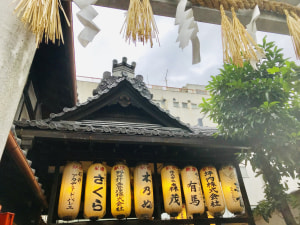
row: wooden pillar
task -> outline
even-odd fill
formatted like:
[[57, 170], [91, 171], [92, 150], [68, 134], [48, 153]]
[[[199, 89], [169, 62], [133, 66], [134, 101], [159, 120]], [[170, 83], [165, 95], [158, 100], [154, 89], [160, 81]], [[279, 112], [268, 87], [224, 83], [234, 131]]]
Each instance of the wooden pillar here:
[[249, 224], [251, 225], [255, 225], [255, 223], [251, 208], [251, 207], [247, 194], [243, 180], [239, 165], [236, 161], [234, 164], [234, 165], [236, 169], [238, 179], [240, 187], [240, 189], [243, 199], [245, 207], [245, 210], [249, 219]]
[[158, 176], [159, 176], [157, 170], [157, 164], [158, 163], [154, 162], [154, 177], [153, 175], [154, 183], [153, 181], [154, 189], [154, 199], [156, 212], [154, 216], [155, 218], [160, 220], [161, 218], [161, 198], [159, 189], [159, 185], [157, 184], [161, 183], [158, 181], [160, 180]]
[[56, 215], [55, 212], [59, 192], [58, 189], [59, 191], [59, 170], [60, 166], [58, 165], [56, 165], [55, 168], [55, 170], [53, 182], [51, 190], [51, 194], [50, 198], [49, 207], [48, 211], [47, 224], [50, 224], [55, 223], [55, 219], [54, 216]]

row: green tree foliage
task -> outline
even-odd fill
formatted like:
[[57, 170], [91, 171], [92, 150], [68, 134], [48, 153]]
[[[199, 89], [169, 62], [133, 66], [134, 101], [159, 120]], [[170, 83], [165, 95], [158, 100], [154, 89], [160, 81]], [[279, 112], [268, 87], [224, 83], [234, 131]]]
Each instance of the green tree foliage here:
[[244, 67], [238, 67], [232, 64], [225, 64], [217, 76], [213, 76], [206, 89], [210, 92], [211, 97], [203, 102], [200, 106], [203, 112], [208, 114], [213, 121], [218, 124], [219, 134], [227, 138], [243, 140], [253, 150], [242, 152], [239, 156], [240, 160], [250, 161], [253, 170], [258, 171], [258, 174], [262, 174], [265, 181], [265, 199], [257, 208], [257, 212], [261, 214], [267, 222], [272, 212], [276, 209], [282, 213], [287, 224], [297, 224], [291, 215], [287, 203], [288, 197], [285, 192], [288, 188], [286, 183], [284, 177], [299, 178], [300, 170], [300, 151], [299, 147], [300, 133], [300, 102], [299, 96], [300, 86], [299, 82], [300, 78], [300, 67], [296, 66], [295, 63], [283, 58], [282, 49], [278, 49], [273, 42], [267, 42], [265, 37], [261, 46], [265, 52], [265, 59], [260, 62], [257, 66], [257, 70], [253, 69], [248, 62], [244, 62]]

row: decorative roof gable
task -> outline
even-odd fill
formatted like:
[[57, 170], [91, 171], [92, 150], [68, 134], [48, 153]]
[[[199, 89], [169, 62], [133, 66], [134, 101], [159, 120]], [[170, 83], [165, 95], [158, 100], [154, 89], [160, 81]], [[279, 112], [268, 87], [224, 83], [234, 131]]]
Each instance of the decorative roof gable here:
[[64, 108], [62, 112], [55, 114], [50, 114], [50, 118], [43, 120], [47, 123], [54, 121], [82, 121], [86, 120], [95, 121], [103, 120], [106, 121], [129, 122], [155, 124], [165, 127], [179, 128], [189, 132], [192, 130], [185, 124], [154, 103], [152, 100], [152, 95], [143, 81], [143, 78], [140, 74], [135, 77], [129, 77], [126, 72], [122, 72], [120, 76], [111, 76], [109, 72], [105, 72], [102, 81], [93, 92], [93, 96], [83, 103], [79, 103], [75, 106], [71, 108]]

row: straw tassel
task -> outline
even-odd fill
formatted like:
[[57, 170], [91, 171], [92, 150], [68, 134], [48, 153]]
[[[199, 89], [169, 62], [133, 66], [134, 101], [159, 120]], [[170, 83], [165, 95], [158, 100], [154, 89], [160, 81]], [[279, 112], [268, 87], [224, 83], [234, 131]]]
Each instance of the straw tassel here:
[[67, 22], [68, 26], [70, 26], [70, 23], [64, 11], [60, 0], [21, 0], [16, 7], [15, 10], [23, 23], [28, 26], [28, 27], [36, 36], [36, 46], [37, 48], [44, 38], [45, 42], [46, 43], [50, 42], [55, 43], [56, 39], [60, 42], [60, 39], [64, 43], [63, 35], [61, 26], [61, 22], [59, 13], [59, 9], [62, 11]]
[[153, 40], [153, 38], [157, 40], [159, 43], [158, 34], [158, 29], [156, 23], [154, 19], [152, 8], [150, 4], [149, 0], [143, 0], [143, 10], [145, 30], [144, 37], [142, 41], [144, 44], [145, 40], [147, 43], [149, 39], [152, 48], [153, 44], [152, 38]]
[[139, 16], [141, 13], [141, 4], [140, 0], [130, 0], [129, 8], [127, 12], [125, 21], [121, 29], [121, 33], [124, 28], [124, 32], [125, 40], [130, 42], [131, 39], [136, 45], [136, 41], [138, 36], [138, 30], [140, 26], [140, 21]]
[[143, 3], [139, 0], [130, 0], [129, 8], [126, 17], [125, 21], [121, 29], [121, 33], [124, 30], [125, 41], [132, 41], [135, 45], [137, 40], [144, 43], [150, 41], [151, 48], [153, 46], [153, 37], [159, 42], [158, 37], [158, 29], [155, 22], [152, 9], [149, 0], [143, 0]]
[[232, 14], [232, 20], [234, 32], [238, 35], [240, 41], [241, 47], [240, 52], [241, 50], [242, 57], [246, 60], [252, 62], [259, 62], [259, 61], [264, 55], [263, 51], [257, 44], [252, 37], [241, 23], [237, 17], [233, 7], [231, 8]]
[[223, 50], [223, 61], [226, 63], [232, 63], [238, 66], [243, 66], [243, 59], [240, 51], [241, 47], [241, 46], [238, 35], [234, 31], [233, 25], [232, 24], [230, 20], [231, 19], [226, 16], [223, 6], [224, 5], [220, 5], [221, 19], [222, 42]]
[[232, 22], [226, 15], [222, 4], [220, 7], [222, 21], [221, 22], [222, 35], [223, 55], [223, 59], [225, 63], [232, 63], [238, 66], [243, 67], [243, 61], [245, 60], [249, 61], [254, 69], [256, 69], [256, 64], [264, 55], [263, 50], [259, 47], [245, 28], [240, 22], [237, 17], [233, 7], [231, 8], [232, 12]]
[[300, 20], [298, 16], [295, 13], [291, 12], [292, 16], [291, 16], [287, 10], [284, 10], [284, 11], [286, 15], [287, 23], [289, 30], [289, 32], [292, 38], [294, 48], [296, 56], [299, 61], [300, 58]]

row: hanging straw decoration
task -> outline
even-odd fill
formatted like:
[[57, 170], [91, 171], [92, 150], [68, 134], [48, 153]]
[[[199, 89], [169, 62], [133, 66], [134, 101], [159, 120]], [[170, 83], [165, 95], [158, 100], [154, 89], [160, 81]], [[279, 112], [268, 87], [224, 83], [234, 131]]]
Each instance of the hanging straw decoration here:
[[293, 15], [290, 15], [286, 9], [284, 11], [286, 15], [288, 28], [289, 28], [289, 32], [292, 38], [294, 48], [296, 56], [299, 61], [300, 58], [300, 20], [298, 16], [293, 12], [290, 13]]
[[243, 60], [241, 52], [241, 44], [239, 40], [238, 34], [235, 32], [232, 24], [229, 18], [226, 16], [223, 5], [220, 5], [221, 19], [222, 42], [223, 50], [223, 61], [226, 63], [232, 63], [238, 66], [243, 66]]
[[[241, 45], [241, 53], [243, 58], [251, 62], [256, 62], [255, 65], [264, 55], [263, 50], [259, 47], [252, 37], [241, 23], [237, 17], [233, 7], [231, 7], [232, 15], [232, 20], [234, 32], [238, 34]], [[251, 64], [253, 67], [252, 63]]]
[[63, 13], [67, 23], [70, 27], [70, 23], [64, 11], [60, 0], [21, 0], [15, 8], [15, 12], [18, 12], [18, 17], [21, 17], [21, 21], [26, 24], [31, 31], [36, 35], [36, 46], [37, 48], [44, 38], [44, 42], [48, 44], [49, 40], [53, 43], [55, 43], [56, 39], [61, 40], [63, 44], [64, 42], [59, 11], [59, 8]]
[[149, 0], [143, 0], [143, 8], [144, 21], [143, 19], [144, 25], [144, 38], [141, 40], [144, 44], [145, 40], [147, 43], [149, 39], [152, 48], [153, 44], [152, 38], [156, 38], [159, 43], [158, 34], [158, 29], [156, 23], [154, 19], [152, 8], [150, 4]]
[[245, 60], [249, 61], [253, 68], [256, 69], [256, 64], [264, 55], [263, 51], [257, 44], [252, 37], [241, 23], [237, 17], [233, 7], [231, 7], [232, 15], [232, 23], [226, 15], [223, 6], [224, 5], [220, 5], [221, 16], [222, 20], [221, 23], [222, 33], [223, 55], [224, 62], [228, 63], [232, 63], [238, 66], [243, 67], [243, 61]]
[[129, 5], [129, 9], [128, 9], [125, 21], [121, 29], [121, 33], [124, 28], [125, 32], [124, 30], [125, 41], [129, 41], [129, 43], [131, 39], [135, 45], [138, 35], [140, 27], [140, 20], [139, 15], [142, 14], [142, 8], [140, 0], [131, 0]]
[[158, 36], [158, 29], [154, 19], [152, 8], [150, 4], [149, 0], [143, 0], [142, 2], [139, 0], [130, 0], [129, 8], [126, 17], [125, 21], [121, 29], [121, 33], [124, 29], [125, 40], [130, 42], [130, 39], [135, 45], [137, 40], [144, 43], [150, 41], [151, 48], [153, 47], [153, 43], [152, 39], [155, 38], [159, 43]]

